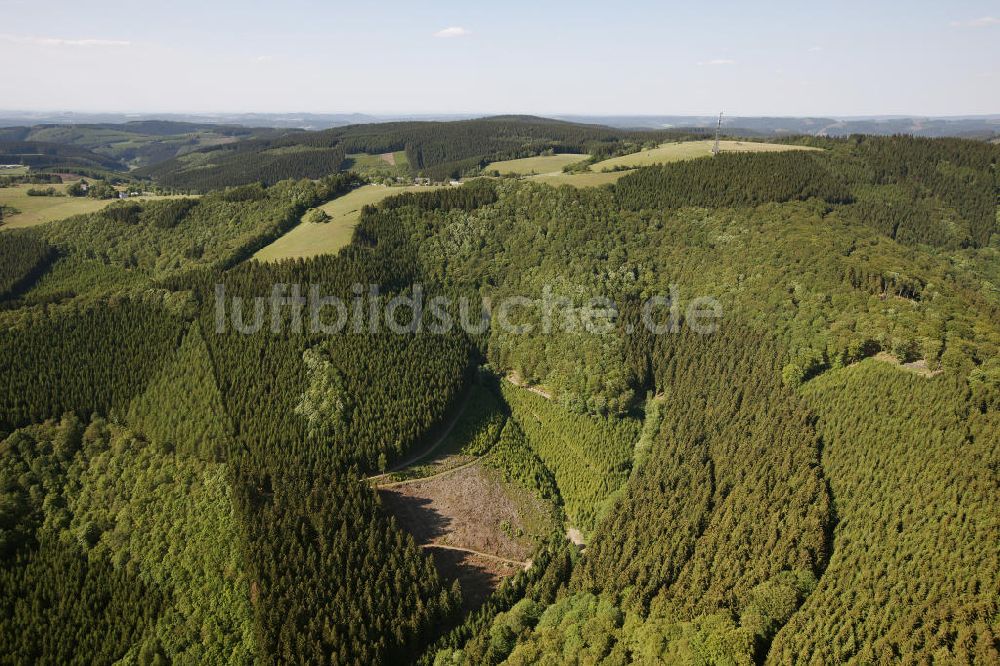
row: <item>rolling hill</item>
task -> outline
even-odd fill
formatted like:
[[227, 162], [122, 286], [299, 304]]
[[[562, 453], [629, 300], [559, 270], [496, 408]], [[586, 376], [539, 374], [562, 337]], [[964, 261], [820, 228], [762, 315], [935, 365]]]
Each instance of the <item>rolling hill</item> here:
[[[121, 170], [151, 165], [203, 147], [223, 144], [253, 137], [279, 135], [290, 131], [227, 125], [151, 120], [120, 123], [66, 124], [46, 124], [0, 128], [0, 147], [9, 142], [24, 142], [43, 145], [51, 151], [57, 144], [61, 153], [51, 155], [63, 161], [48, 161], [31, 160], [22, 162], [38, 168], [79, 165]], [[79, 163], [85, 156], [92, 164]]]
[[0, 137], [0, 163], [9, 164], [20, 164], [35, 169], [90, 169], [120, 171], [125, 169], [118, 160], [83, 147], [57, 142], [13, 139], [5, 140]]
[[492, 161], [535, 156], [544, 152], [608, 154], [633, 151], [645, 144], [693, 136], [688, 132], [615, 130], [607, 127], [577, 124], [528, 116], [501, 116], [474, 120], [449, 122], [406, 122], [354, 125], [317, 132], [299, 133], [276, 139], [256, 139], [199, 150], [138, 171], [137, 175], [148, 176], [167, 186], [188, 189], [243, 184], [260, 180], [271, 182], [284, 178], [318, 177], [339, 169], [350, 153], [374, 155], [404, 151], [410, 173], [440, 180], [457, 177], [468, 171], [475, 171]]
[[[999, 146], [982, 141], [904, 137], [796, 137], [767, 150], [702, 155], [706, 144], [667, 132], [632, 132], [525, 117], [473, 121], [360, 125], [208, 146], [142, 170], [146, 175], [205, 193], [200, 197], [116, 202], [97, 210], [0, 236], [0, 662], [468, 664], [601, 663], [626, 664], [997, 663], [1000, 658], [1000, 483], [1000, 295]], [[625, 155], [627, 171], [581, 173], [608, 180], [598, 187], [554, 187], [535, 177], [476, 177], [457, 185], [394, 190], [336, 170], [347, 155], [378, 168], [403, 152], [410, 172], [446, 177], [508, 159], [513, 169], [585, 151], [595, 163]]]

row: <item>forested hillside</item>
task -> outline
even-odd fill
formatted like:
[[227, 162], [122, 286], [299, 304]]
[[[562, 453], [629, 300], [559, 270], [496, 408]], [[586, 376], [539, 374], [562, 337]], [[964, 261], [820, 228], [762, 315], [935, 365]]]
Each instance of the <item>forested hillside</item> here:
[[[486, 344], [497, 362], [530, 382], [544, 383], [568, 407], [598, 413], [623, 413], [648, 381], [649, 370], [626, 359], [633, 335], [592, 335], [582, 328], [587, 297], [606, 296], [620, 304], [637, 303], [653, 295], [677, 296], [683, 309], [696, 297], [711, 294], [731, 314], [735, 312], [781, 339], [788, 379], [798, 381], [823, 369], [843, 365], [885, 349], [901, 355], [904, 361], [924, 359], [930, 368], [994, 367], [998, 346], [996, 331], [998, 300], [989, 278], [972, 262], [995, 265], [995, 249], [972, 253], [956, 248], [953, 256], [896, 242], [858, 220], [855, 203], [836, 204], [814, 198], [748, 207], [725, 201], [666, 208], [644, 205], [638, 211], [619, 207], [618, 198], [635, 191], [629, 175], [613, 188], [598, 190], [556, 189], [525, 183], [502, 182], [498, 202], [471, 213], [399, 210], [392, 214], [372, 212], [363, 216], [357, 234], [367, 242], [416, 247], [422, 272], [430, 279], [461, 285], [496, 299], [518, 294], [563, 302], [554, 317], [577, 325], [552, 327], [546, 334], [516, 335], [494, 327]], [[753, 177], [762, 185], [780, 181], [786, 159], [791, 166], [820, 158], [792, 152], [788, 154], [719, 156], [723, 175], [737, 161], [761, 162]], [[672, 169], [710, 172], [715, 159], [638, 171], [657, 193], [654, 177]], [[543, 328], [538, 308], [521, 308], [516, 322]], [[719, 176], [720, 188], [728, 187], [726, 177]], [[948, 218], [938, 224], [952, 227]]]
[[503, 393], [513, 415], [524, 432], [531, 449], [535, 451], [544, 465], [551, 470], [572, 524], [589, 533], [593, 531], [599, 517], [608, 510], [608, 501], [627, 479], [634, 447], [639, 435], [637, 422], [633, 419], [609, 419], [573, 414], [535, 393], [514, 387], [507, 383]]
[[43, 240], [29, 235], [9, 233], [0, 238], [0, 289], [0, 300], [7, 300], [16, 295], [20, 289], [30, 286], [54, 258], [55, 253], [53, 248]]
[[546, 151], [584, 153], [606, 156], [639, 149], [642, 145], [693, 136], [691, 132], [663, 131], [628, 131], [593, 125], [583, 125], [528, 116], [510, 116], [451, 122], [406, 122], [353, 125], [316, 132], [296, 133], [283, 138], [251, 140], [202, 149], [136, 172], [170, 187], [195, 190], [260, 181], [271, 183], [285, 178], [320, 177], [339, 170], [348, 153], [365, 153], [374, 155], [404, 151], [412, 174], [441, 180], [459, 176], [470, 170], [475, 170], [491, 161], [532, 156]]
[[304, 138], [291, 137], [287, 138], [252, 140], [190, 153], [135, 171], [138, 177], [148, 176], [167, 187], [185, 190], [204, 191], [216, 188], [259, 182], [270, 184], [289, 178], [318, 178], [340, 171], [346, 157], [345, 149], [337, 141], [316, 137]]
[[84, 168], [115, 170], [122, 170], [121, 164], [114, 159], [97, 153], [86, 148], [62, 143], [38, 140], [3, 139], [3, 130], [0, 130], [0, 164], [20, 164], [34, 169], [59, 168], [73, 169]]
[[[203, 641], [201, 650], [224, 649], [228, 659], [294, 660], [325, 652], [361, 664], [400, 656], [429, 641], [456, 612], [458, 592], [443, 584], [429, 559], [382, 513], [375, 495], [351, 467], [359, 461], [368, 469], [404, 453], [440, 421], [467, 377], [468, 351], [459, 337], [305, 338], [300, 333], [216, 334], [212, 284], [254, 238], [265, 238], [318, 199], [339, 195], [348, 179], [324, 183], [286, 183], [279, 187], [229, 190], [172, 210], [174, 216], [152, 206], [73, 220], [43, 230], [72, 262], [114, 269], [130, 279], [101, 282], [116, 295], [73, 281], [74, 271], [65, 270], [65, 301], [49, 312], [33, 308], [8, 313], [3, 422], [7, 429], [52, 418], [83, 418], [92, 413], [111, 415], [129, 446], [203, 469], [221, 465], [222, 500], [236, 531], [223, 541], [241, 564], [224, 566], [217, 545], [199, 552], [191, 566], [208, 567], [213, 577], [248, 570], [235, 592], [243, 606], [219, 638], [221, 645]], [[128, 504], [155, 501], [143, 485], [109, 486], [104, 502], [111, 514], [93, 521], [82, 551], [55, 549], [62, 527], [19, 519], [27, 498], [44, 499], [31, 479], [12, 471], [5, 489], [28, 483], [6, 506], [4, 525], [20, 526], [5, 538], [10, 585], [35, 586], [50, 558], [72, 558], [90, 592], [55, 581], [48, 598], [70, 593], [101, 613], [107, 624], [67, 625], [67, 630], [100, 633], [127, 616], [133, 631], [89, 654], [101, 662], [139, 653], [177, 660], [193, 654], [192, 643], [177, 639], [191, 612], [210, 613], [219, 622], [217, 603], [191, 598], [178, 615], [166, 600], [136, 610], [135, 583], [109, 583], [129, 558], [110, 532], [123, 520], [133, 520]], [[379, 274], [365, 275], [353, 258], [282, 265], [271, 271], [253, 262], [231, 272], [225, 284], [232, 294], [269, 294], [276, 278], [348, 289], [355, 280], [387, 282]], [[40, 657], [57, 616], [43, 618], [11, 605], [11, 628], [31, 623], [39, 638], [5, 642], [8, 656]], [[69, 503], [70, 525], [77, 515], [68, 494], [90, 491], [56, 477], [55, 507]], [[318, 397], [341, 390], [346, 400], [344, 413], [315, 412]], [[152, 570], [131, 573], [167, 597], [179, 594]], [[164, 476], [155, 488], [185, 497], [180, 481]], [[183, 249], [205, 233], [206, 253], [193, 256]], [[4, 444], [5, 459], [21, 450], [18, 430]], [[394, 400], [393, 421], [376, 418], [380, 406]], [[155, 280], [166, 280], [180, 291], [149, 290]], [[170, 539], [154, 522], [146, 539]], [[120, 474], [94, 467], [97, 483]], [[110, 448], [121, 454], [122, 447], [112, 429]], [[428, 358], [439, 363], [433, 374], [426, 374]], [[132, 245], [104, 247], [101, 238]], [[233, 224], [245, 218], [247, 237]], [[233, 236], [211, 232], [212, 223]], [[95, 465], [89, 453], [79, 464]], [[328, 571], [350, 572], [330, 578]]]
[[[793, 657], [829, 662], [862, 661], [893, 661], [915, 654], [950, 656], [958, 662], [992, 663], [999, 659], [997, 623], [998, 607], [995, 579], [999, 567], [1000, 519], [994, 510], [1000, 500], [997, 471], [999, 421], [997, 411], [980, 412], [951, 376], [924, 379], [870, 359], [852, 367], [833, 371], [810, 382], [803, 389], [806, 404], [819, 416], [817, 427], [824, 440], [823, 456], [832, 494], [837, 498], [837, 525], [833, 535], [833, 556], [815, 591], [777, 637], [770, 659], [777, 664]], [[865, 399], [877, 391], [879, 400]]]
[[[844, 487], [834, 480], [823, 409], [795, 393], [883, 349], [895, 363], [918, 362], [916, 371], [869, 359], [904, 382], [930, 382], [920, 375], [941, 372], [966, 388], [975, 410], [993, 415], [998, 386], [997, 292], [988, 277], [996, 260], [995, 222], [984, 236], [974, 207], [954, 208], [953, 186], [976, 198], [996, 195], [995, 153], [979, 160], [980, 144], [919, 142], [868, 139], [829, 145], [827, 154], [735, 155], [638, 171], [607, 191], [559, 190], [510, 182], [497, 187], [497, 202], [474, 211], [369, 213], [357, 233], [370, 244], [419, 246], [420, 268], [429, 279], [476, 289], [497, 300], [506, 295], [551, 293], [568, 301], [555, 316], [583, 321], [585, 296], [602, 293], [623, 304], [614, 333], [595, 336], [576, 331], [537, 332], [543, 319], [529, 309], [518, 322], [537, 326], [526, 336], [492, 329], [486, 345], [499, 366], [539, 385], [567, 408], [579, 411], [623, 413], [645, 389], [662, 393], [663, 418], [648, 456], [609, 515], [599, 523], [562, 601], [483, 628], [464, 653], [447, 651], [449, 661], [476, 663], [484, 639], [492, 646], [492, 662], [532, 663], [569, 652], [598, 660], [751, 663], [769, 659], [786, 664], [810, 653], [822, 661], [948, 654], [960, 661], [987, 663], [994, 659], [996, 607], [974, 593], [962, 610], [947, 610], [950, 601], [919, 588], [900, 592], [886, 621], [852, 620], [825, 589], [839, 579], [839, 531], [847, 527], [837, 489], [883, 506], [895, 491]], [[671, 282], [682, 286], [681, 299], [711, 292], [724, 306], [723, 328], [716, 336], [641, 336], [639, 302], [653, 293], [666, 293]], [[588, 440], [578, 425], [565, 425], [563, 447], [527, 439], [551, 468], [571, 518], [575, 491], [553, 449], [584, 469], [591, 467], [577, 449]], [[871, 213], [892, 217], [894, 201], [870, 194], [909, 186], [919, 201], [936, 211], [901, 235], [872, 222]], [[989, 555], [969, 558], [981, 568], [960, 576], [973, 590], [996, 589], [998, 571]], [[977, 532], [958, 537], [969, 553], [984, 548], [990, 528], [983, 503], [961, 514], [977, 523]], [[894, 575], [934, 587], [930, 572], [908, 575], [891, 568], [889, 555], [863, 564], [899, 591]], [[536, 406], [519, 420], [533, 428], [546, 398], [514, 388], [506, 392], [515, 416], [526, 399]], [[933, 502], [903, 508], [928, 526], [949, 518], [935, 515]], [[996, 419], [976, 416], [968, 430], [997, 442]], [[913, 166], [892, 176], [883, 166], [887, 153]], [[920, 174], [945, 173], [959, 163], [969, 177], [951, 180]], [[846, 395], [881, 395], [880, 379]], [[871, 441], [896, 440], [904, 431], [890, 427]], [[916, 486], [927, 489], [949, 477], [932, 474]], [[888, 404], [868, 399], [872, 422]], [[906, 642], [892, 622], [913, 622]], [[952, 399], [928, 387], [941, 409]], [[900, 455], [906, 469], [929, 469]], [[825, 619], [807, 620], [815, 612], [831, 613]], [[914, 544], [932, 538], [913, 533]], [[846, 543], [869, 543], [872, 535]], [[849, 454], [853, 471], [860, 458]]]
[[181, 198], [139, 202], [133, 201], [116, 202], [99, 212], [77, 216], [52, 224], [0, 237], [0, 248], [18, 242], [46, 243], [59, 256], [47, 272], [24, 270], [24, 276], [39, 279], [24, 299], [30, 304], [78, 296], [116, 293], [127, 286], [138, 288], [204, 266], [234, 266], [296, 225], [305, 211], [314, 205], [345, 193], [359, 183], [354, 174], [338, 174], [317, 182], [303, 183], [287, 182], [272, 188], [264, 188], [258, 184], [216, 192], [199, 198]]
[[[102, 211], [0, 236], [0, 661], [18, 663], [682, 663], [995, 663], [1000, 657], [998, 478], [1000, 425], [1000, 252], [996, 213], [998, 145], [894, 138], [809, 139], [820, 151], [720, 156], [636, 170], [610, 186], [577, 190], [508, 177], [395, 196], [363, 209], [351, 243], [335, 255], [261, 263], [252, 254], [299, 223], [306, 211], [352, 191], [362, 179], [330, 167], [337, 155], [405, 150], [414, 169], [444, 177], [489, 159], [564, 150], [603, 152], [638, 148], [651, 135], [519, 117], [460, 122], [356, 126], [193, 151], [155, 175], [203, 196], [115, 204]], [[545, 534], [533, 533], [529, 561], [418, 539], [375, 486], [419, 476], [469, 492], [457, 471], [474, 469], [495, 478], [505, 501], [526, 498], [547, 508]], [[506, 559], [513, 571], [489, 580], [488, 593], [470, 608], [461, 577], [436, 548], [460, 557]], [[400, 308], [380, 325], [371, 323], [396, 297], [414, 297], [416, 284], [426, 300], [446, 296], [452, 321], [462, 321], [458, 298], [468, 298], [467, 325], [442, 330], [434, 309]], [[311, 289], [341, 300], [351, 323], [334, 331], [338, 308], [296, 309], [292, 290], [309, 302]], [[451, 516], [418, 499], [413, 515], [444, 531]], [[502, 302], [523, 296], [506, 325], [500, 325]], [[455, 466], [436, 472], [441, 456], [461, 457]]]
[[281, 135], [290, 131], [227, 125], [151, 120], [117, 123], [71, 124], [48, 124], [0, 128], [0, 146], [5, 142], [42, 142], [46, 145], [57, 145], [65, 146], [62, 152], [55, 154], [61, 159], [47, 163], [36, 160], [21, 162], [36, 167], [73, 166], [66, 158], [86, 154], [78, 149], [92, 152], [92, 158], [105, 168], [123, 169], [154, 164], [203, 147], [228, 143], [243, 139]]

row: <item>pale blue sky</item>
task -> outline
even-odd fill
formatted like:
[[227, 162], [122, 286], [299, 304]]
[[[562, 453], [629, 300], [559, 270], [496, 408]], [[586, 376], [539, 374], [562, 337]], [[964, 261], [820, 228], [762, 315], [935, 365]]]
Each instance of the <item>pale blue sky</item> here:
[[188, 0], [148, 3], [89, 0], [0, 0], [0, 62], [3, 68], [1, 109], [163, 112], [288, 112], [626, 114], [710, 114], [724, 108], [729, 115], [842, 115], [891, 114], [947, 115], [1000, 113], [1000, 1], [812, 2], [522, 2], [322, 2], [306, 0], [275, 2]]

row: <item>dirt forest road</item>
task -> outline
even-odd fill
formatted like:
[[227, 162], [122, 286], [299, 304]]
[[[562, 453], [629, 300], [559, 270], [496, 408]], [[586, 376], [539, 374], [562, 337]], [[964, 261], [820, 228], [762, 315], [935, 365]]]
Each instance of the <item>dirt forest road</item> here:
[[382, 489], [387, 489], [419, 482], [425, 482], [450, 474], [460, 471], [478, 463], [485, 455], [477, 457], [468, 462], [456, 467], [450, 468], [432, 475], [423, 477], [418, 477], [385, 483], [376, 483], [377, 488]]
[[434, 453], [448, 437], [467, 407], [470, 393], [467, 392], [463, 395], [461, 404], [440, 435], [429, 447], [405, 460], [399, 462], [385, 472], [375, 475], [367, 477], [368, 481], [376, 481], [387, 477], [391, 474], [402, 470], [420, 461]]
[[454, 546], [432, 542], [420, 545], [423, 548], [435, 548], [468, 553], [497, 561], [521, 567], [526, 571], [532, 566], [532, 560], [530, 559], [523, 561], [514, 560], [484, 552], [458, 546]]

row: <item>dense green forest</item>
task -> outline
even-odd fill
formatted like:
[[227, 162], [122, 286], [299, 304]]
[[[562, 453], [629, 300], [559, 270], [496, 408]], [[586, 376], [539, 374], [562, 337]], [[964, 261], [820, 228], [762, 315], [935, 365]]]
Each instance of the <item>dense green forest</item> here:
[[238, 143], [232, 148], [212, 148], [205, 152], [197, 151], [135, 171], [137, 176], [149, 176], [165, 186], [177, 189], [203, 191], [215, 188], [259, 182], [270, 184], [289, 178], [318, 178], [340, 170], [346, 158], [344, 147], [333, 141], [330, 145], [303, 144], [293, 138], [280, 139], [261, 139]]
[[552, 473], [571, 523], [587, 533], [592, 532], [600, 516], [608, 509], [607, 502], [628, 478], [634, 446], [639, 434], [638, 423], [633, 419], [612, 419], [575, 414], [537, 394], [505, 383], [503, 394], [530, 447]]
[[0, 291], [0, 300], [7, 300], [16, 295], [20, 289], [30, 286], [54, 258], [54, 248], [41, 239], [18, 233], [5, 233], [0, 239]]
[[691, 131], [632, 131], [558, 121], [529, 116], [499, 116], [482, 119], [452, 122], [403, 122], [354, 125], [315, 132], [294, 133], [285, 137], [252, 139], [219, 146], [206, 147], [139, 170], [137, 175], [148, 176], [168, 187], [196, 190], [261, 181], [268, 183], [287, 178], [318, 177], [338, 170], [348, 154], [360, 153], [377, 154], [404, 151], [412, 174], [442, 180], [476, 170], [491, 161], [531, 156], [546, 151], [584, 153], [606, 156], [633, 151], [668, 140], [696, 136]]
[[134, 397], [156, 373], [177, 344], [183, 328], [181, 318], [158, 296], [147, 298], [128, 298], [116, 302], [66, 307], [33, 313], [23, 326], [6, 328], [0, 332], [0, 352], [3, 358], [3, 390], [0, 396], [0, 428], [6, 429], [39, 422], [71, 412], [84, 418], [92, 414], [123, 415]]
[[[397, 196], [363, 209], [351, 243], [337, 254], [261, 264], [252, 254], [297, 225], [306, 211], [351, 191], [362, 179], [333, 167], [334, 153], [406, 151], [412, 168], [444, 177], [490, 159], [562, 150], [602, 152], [634, 149], [667, 136], [518, 117], [456, 123], [396, 123], [252, 139], [185, 154], [159, 176], [203, 196], [114, 204], [99, 212], [0, 235], [0, 661], [19, 663], [686, 663], [995, 663], [1000, 657], [998, 480], [1000, 424], [1000, 236], [997, 232], [998, 146], [969, 141], [892, 138], [805, 139], [824, 152], [728, 155], [636, 170], [611, 186], [581, 190], [507, 178]], [[371, 478], [411, 459], [431, 470], [432, 453], [459, 457], [548, 508], [556, 524], [475, 609], [462, 612], [463, 581], [390, 511]], [[494, 326], [439, 329], [429, 307], [400, 328], [369, 327], [370, 316], [418, 285], [428, 299], [467, 299], [477, 325], [485, 302]], [[274, 292], [290, 298], [292, 284], [308, 302], [312, 285], [362, 317], [332, 334], [333, 306], [318, 315], [268, 303]], [[711, 297], [721, 312], [704, 335], [697, 332], [699, 297]], [[500, 303], [514, 295], [530, 299], [510, 316], [525, 332], [498, 325]]]
[[[581, 190], [506, 181], [496, 186], [498, 201], [468, 214], [457, 211], [374, 211], [362, 216], [357, 238], [398, 248], [414, 247], [424, 278], [469, 289], [496, 300], [516, 294], [563, 303], [553, 313], [555, 324], [546, 335], [515, 335], [493, 327], [485, 344], [495, 361], [530, 382], [543, 383], [565, 406], [596, 413], [625, 413], [648, 381], [648, 370], [627, 360], [631, 338], [620, 325], [614, 334], [593, 335], [582, 329], [589, 296], [603, 295], [623, 305], [656, 296], [676, 297], [682, 312], [696, 297], [711, 294], [728, 311], [770, 330], [783, 341], [790, 374], [804, 376], [882, 351], [906, 350], [906, 361], [923, 358], [932, 370], [943, 367], [995, 373], [997, 301], [991, 281], [983, 284], [972, 257], [988, 271], [997, 264], [992, 247], [974, 254], [955, 248], [953, 255], [897, 243], [858, 221], [852, 204], [833, 205], [816, 199], [748, 207], [621, 210], [617, 204], [621, 189]], [[541, 330], [544, 323], [538, 308], [522, 308], [517, 321]], [[803, 156], [788, 154], [795, 163]]]
[[19, 164], [36, 169], [60, 167], [73, 169], [82, 168], [119, 171], [124, 169], [116, 160], [83, 147], [65, 143], [40, 140], [23, 140], [6, 138], [0, 129], [0, 163], [9, 164]]
[[[802, 388], [806, 403], [819, 417], [817, 428], [824, 440], [824, 468], [836, 503], [838, 523], [833, 534], [833, 556], [815, 591], [778, 636], [771, 657], [777, 663], [795, 655], [826, 662], [864, 661], [895, 661], [913, 654], [948, 655], [960, 662], [990, 663], [1000, 659], [998, 647], [996, 577], [1000, 564], [997, 549], [1000, 537], [997, 436], [1000, 430], [997, 411], [981, 412], [955, 378], [945, 375], [929, 379], [900, 372], [886, 364], [870, 360], [820, 376]], [[866, 399], [873, 386], [878, 387], [879, 400]]]
[[[84, 165], [81, 158], [107, 169], [118, 170], [155, 164], [194, 151], [201, 147], [229, 143], [244, 139], [281, 136], [291, 131], [229, 125], [153, 120], [144, 120], [121, 123], [53, 124], [0, 128], [0, 147], [7, 142], [23, 142], [0, 148], [28, 161], [17, 162], [39, 168], [54, 168]], [[56, 145], [65, 146], [61, 149], [52, 149]], [[44, 148], [37, 149], [38, 141]]]

